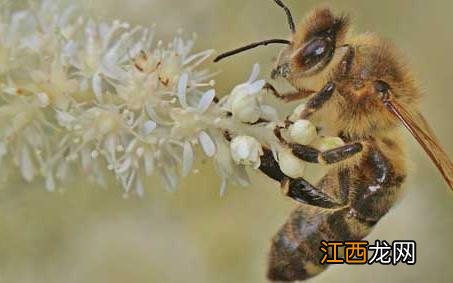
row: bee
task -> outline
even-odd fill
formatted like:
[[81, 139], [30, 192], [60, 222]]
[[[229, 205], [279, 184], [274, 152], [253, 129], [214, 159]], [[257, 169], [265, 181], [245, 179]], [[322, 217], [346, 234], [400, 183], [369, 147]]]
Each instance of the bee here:
[[270, 149], [264, 149], [260, 170], [266, 175], [280, 183], [284, 194], [300, 204], [272, 240], [267, 276], [272, 281], [291, 281], [306, 280], [325, 270], [327, 266], [320, 263], [321, 256], [320, 241], [353, 241], [363, 239], [399, 199], [407, 173], [405, 152], [399, 130], [401, 123], [413, 135], [440, 171], [449, 186], [453, 190], [453, 165], [418, 109], [421, 95], [416, 82], [395, 47], [385, 40], [371, 33], [353, 36], [348, 33], [350, 18], [345, 15], [336, 15], [328, 8], [315, 8], [301, 25], [296, 28], [289, 9], [279, 0], [273, 0], [286, 12], [291, 32], [290, 39], [273, 39], [255, 43], [218, 55], [216, 61], [262, 45], [275, 44], [284, 44], [271, 75], [273, 79], [284, 78], [297, 90], [290, 93], [281, 93], [268, 83], [265, 88], [283, 101], [295, 101], [307, 98], [306, 106], [299, 118], [317, 121], [323, 130], [331, 135], [341, 137], [346, 143], [342, 146], [322, 152], [312, 147], [287, 141], [281, 134], [292, 122], [288, 121], [274, 129], [283, 146], [288, 147], [294, 156], [306, 162], [329, 165], [328, 173], [315, 185], [302, 178], [290, 178], [281, 171]]

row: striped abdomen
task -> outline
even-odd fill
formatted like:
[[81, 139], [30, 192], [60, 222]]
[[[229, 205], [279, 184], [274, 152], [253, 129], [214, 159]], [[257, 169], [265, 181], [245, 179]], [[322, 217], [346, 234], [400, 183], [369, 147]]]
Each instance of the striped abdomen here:
[[[404, 176], [395, 172], [390, 164], [380, 151], [372, 149], [360, 165], [339, 172], [333, 171], [325, 177], [328, 181], [320, 182], [319, 187], [325, 191], [341, 191], [339, 195], [347, 193], [348, 199], [345, 207], [337, 210], [326, 210], [304, 205], [299, 206], [290, 216], [288, 220], [273, 239], [269, 259], [268, 278], [273, 281], [291, 281], [304, 280], [314, 276], [326, 269], [328, 265], [321, 265], [320, 261], [323, 255], [320, 249], [321, 241], [354, 241], [362, 239], [369, 234], [372, 228], [389, 210], [399, 197]], [[332, 185], [337, 189], [332, 190]]]

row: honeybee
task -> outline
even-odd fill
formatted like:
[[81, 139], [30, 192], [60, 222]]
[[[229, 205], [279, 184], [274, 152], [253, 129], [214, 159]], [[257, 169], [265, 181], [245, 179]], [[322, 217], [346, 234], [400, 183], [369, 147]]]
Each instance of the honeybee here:
[[329, 172], [316, 184], [311, 184], [303, 178], [290, 178], [283, 173], [270, 150], [265, 149], [260, 169], [266, 175], [279, 182], [285, 195], [300, 203], [280, 230], [273, 238], [269, 257], [268, 278], [273, 281], [292, 281], [308, 279], [325, 270], [327, 266], [319, 264], [322, 254], [319, 248], [321, 240], [330, 241], [360, 240], [367, 236], [380, 219], [388, 212], [401, 195], [402, 187], [407, 175], [406, 158], [399, 131], [400, 124], [404, 125], [420, 144], [440, 171], [449, 186], [453, 190], [453, 165], [418, 109], [421, 94], [412, 75], [400, 58], [398, 51], [388, 42], [371, 33], [354, 36], [348, 34], [350, 18], [344, 15], [335, 16], [329, 8], [314, 9], [301, 25], [296, 28], [289, 9], [279, 0], [273, 1], [286, 11], [291, 32], [290, 39], [273, 39], [251, 44], [220, 55], [214, 61], [263, 45], [276, 43], [286, 45], [280, 53], [270, 77], [287, 79], [297, 91], [290, 93], [280, 93], [269, 83], [266, 89], [285, 102], [308, 98], [306, 105], [299, 118], [317, 121], [326, 132], [342, 138], [346, 144], [337, 148], [322, 152], [310, 146], [293, 143], [284, 139], [280, 132], [292, 123], [288, 121], [275, 129], [275, 133], [284, 146], [288, 147], [296, 157], [306, 162], [329, 165]]

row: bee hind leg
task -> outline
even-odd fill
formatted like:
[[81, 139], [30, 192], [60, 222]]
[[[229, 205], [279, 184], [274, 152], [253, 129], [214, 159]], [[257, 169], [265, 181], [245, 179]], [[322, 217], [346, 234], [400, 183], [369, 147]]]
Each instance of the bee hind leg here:
[[303, 178], [286, 178], [281, 184], [284, 195], [289, 197], [297, 202], [314, 206], [321, 208], [328, 209], [333, 209], [333, 210], [345, 207], [346, 204], [341, 201], [338, 201], [311, 184]]
[[261, 162], [259, 169], [261, 171], [270, 178], [280, 183], [284, 181], [287, 177], [281, 170], [278, 163], [275, 159], [271, 150], [264, 148], [263, 149], [263, 154], [260, 158]]
[[298, 202], [323, 208], [328, 209], [334, 209], [345, 206], [342, 202], [337, 201], [314, 186], [304, 179], [300, 178], [295, 179], [287, 176], [282, 172], [277, 161], [274, 158], [272, 152], [268, 149], [264, 149], [264, 153], [261, 157], [261, 164], [259, 168], [264, 174], [273, 179], [280, 182], [284, 195], [289, 197]]

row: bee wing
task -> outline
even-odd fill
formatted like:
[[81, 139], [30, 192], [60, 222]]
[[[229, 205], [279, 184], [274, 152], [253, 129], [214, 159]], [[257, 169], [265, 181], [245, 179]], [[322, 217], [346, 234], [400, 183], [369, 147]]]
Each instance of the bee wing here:
[[404, 125], [420, 144], [442, 174], [451, 189], [453, 190], [453, 165], [447, 154], [441, 146], [429, 125], [420, 113], [412, 113], [403, 107], [402, 105], [395, 101], [386, 101], [385, 104], [389, 111], [393, 113]]

